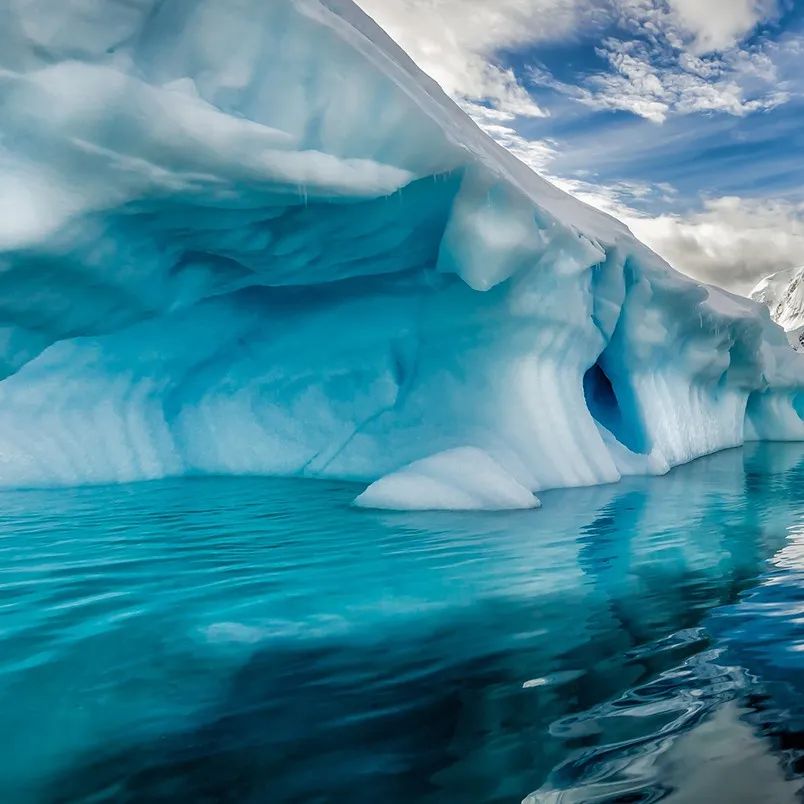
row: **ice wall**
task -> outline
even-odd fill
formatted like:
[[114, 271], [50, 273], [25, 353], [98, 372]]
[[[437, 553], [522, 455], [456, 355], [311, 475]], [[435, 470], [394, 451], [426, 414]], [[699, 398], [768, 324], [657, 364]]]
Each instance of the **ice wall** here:
[[624, 225], [555, 189], [486, 137], [350, 0], [75, 0], [9, 0], [0, 14], [0, 485], [26, 485], [124, 481], [187, 473], [274, 473], [371, 481], [433, 455], [468, 449], [526, 491], [616, 481], [622, 474], [665, 471], [671, 466], [752, 438], [804, 438], [804, 366], [761, 306], [680, 276], [634, 238]]

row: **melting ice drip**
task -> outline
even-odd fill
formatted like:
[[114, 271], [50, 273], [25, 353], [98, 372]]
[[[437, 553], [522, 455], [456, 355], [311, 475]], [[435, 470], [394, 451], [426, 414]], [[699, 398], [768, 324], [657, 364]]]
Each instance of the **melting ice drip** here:
[[555, 189], [482, 134], [350, 0], [243, 0], [235, 6], [215, 0], [90, 0], [80, 3], [13, 2], [0, 15], [0, 260], [2, 377], [0, 384], [0, 485], [26, 485], [127, 481], [190, 473], [265, 473], [382, 481], [362, 501], [375, 505], [476, 507], [533, 506], [538, 489], [612, 482], [627, 473], [656, 472], [750, 438], [804, 439], [803, 364], [757, 304], [679, 276], [614, 220]]

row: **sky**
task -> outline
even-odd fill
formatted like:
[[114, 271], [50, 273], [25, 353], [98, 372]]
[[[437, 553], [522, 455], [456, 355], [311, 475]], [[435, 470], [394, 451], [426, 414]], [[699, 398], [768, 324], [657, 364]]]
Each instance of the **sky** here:
[[635, 234], [682, 272], [744, 294], [764, 275], [804, 263], [804, 0], [357, 0], [360, 4], [490, 135], [555, 184], [626, 222]]

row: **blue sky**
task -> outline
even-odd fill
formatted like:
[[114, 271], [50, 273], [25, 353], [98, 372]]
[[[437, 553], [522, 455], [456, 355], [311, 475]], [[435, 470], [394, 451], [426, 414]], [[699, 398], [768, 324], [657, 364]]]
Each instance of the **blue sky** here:
[[363, 6], [488, 132], [542, 174], [583, 199], [625, 220], [635, 233], [684, 272], [744, 293], [764, 274], [804, 263], [804, 2], [800, 0], [358, 0]]

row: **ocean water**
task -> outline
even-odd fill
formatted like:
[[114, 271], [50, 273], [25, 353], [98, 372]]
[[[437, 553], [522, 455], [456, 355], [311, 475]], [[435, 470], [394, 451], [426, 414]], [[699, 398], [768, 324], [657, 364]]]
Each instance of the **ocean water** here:
[[677, 469], [665, 478], [631, 478], [616, 486], [544, 493], [540, 511], [494, 514], [370, 512], [349, 507], [357, 487], [340, 483], [254, 478], [199, 478], [111, 487], [0, 492], [0, 802], [161, 801], [401, 803], [796, 801], [804, 768], [804, 445], [778, 444], [725, 452]]

